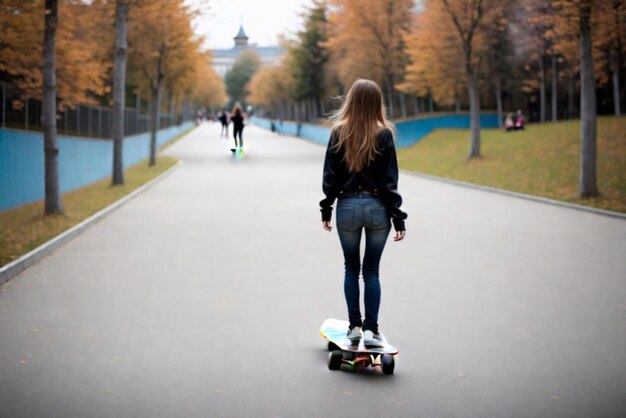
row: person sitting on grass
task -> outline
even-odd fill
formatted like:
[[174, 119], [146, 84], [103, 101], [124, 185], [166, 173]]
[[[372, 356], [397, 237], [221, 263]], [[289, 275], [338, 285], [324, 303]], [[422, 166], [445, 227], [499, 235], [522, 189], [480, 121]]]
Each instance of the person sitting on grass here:
[[523, 114], [521, 110], [518, 110], [517, 113], [517, 117], [515, 123], [515, 130], [524, 130], [524, 127], [525, 123]]
[[508, 132], [514, 129], [515, 128], [514, 115], [513, 113], [510, 113], [506, 116], [504, 126], [505, 126], [505, 130]]

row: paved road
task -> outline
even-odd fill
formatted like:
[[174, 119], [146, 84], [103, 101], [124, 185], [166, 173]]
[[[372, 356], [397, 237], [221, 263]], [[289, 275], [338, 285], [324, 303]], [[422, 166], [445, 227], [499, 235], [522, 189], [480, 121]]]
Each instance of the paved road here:
[[242, 160], [234, 160], [216, 125], [204, 125], [167, 151], [186, 162], [180, 169], [3, 287], [0, 296], [0, 417], [495, 417], [615, 417], [626, 410], [626, 221], [455, 186], [403, 174], [400, 183], [409, 215], [407, 240], [388, 244], [381, 268], [383, 290], [381, 328], [401, 352], [394, 377], [375, 373], [329, 372], [318, 328], [325, 317], [344, 317], [341, 256], [337, 236], [320, 229], [318, 208], [323, 148], [297, 139], [279, 137], [254, 127], [245, 128], [249, 151]]

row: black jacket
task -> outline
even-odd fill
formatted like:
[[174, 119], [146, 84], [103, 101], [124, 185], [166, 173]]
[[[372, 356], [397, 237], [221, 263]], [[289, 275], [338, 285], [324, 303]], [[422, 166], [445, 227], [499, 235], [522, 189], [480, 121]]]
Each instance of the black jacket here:
[[239, 115], [233, 114], [231, 117], [231, 121], [236, 129], [239, 128], [243, 128], [244, 124], [244, 119], [243, 115]]
[[393, 222], [396, 231], [406, 230], [404, 221], [408, 215], [400, 209], [402, 198], [397, 189], [398, 181], [398, 169], [396, 153], [392, 133], [389, 129], [383, 128], [376, 135], [378, 155], [364, 169], [356, 173], [350, 173], [345, 162], [343, 149], [333, 150], [332, 147], [337, 139], [337, 131], [332, 131], [326, 152], [323, 175], [323, 191], [326, 197], [320, 202], [322, 221], [330, 221], [332, 213], [332, 206], [336, 198], [355, 193], [361, 188], [374, 192], [382, 199]]

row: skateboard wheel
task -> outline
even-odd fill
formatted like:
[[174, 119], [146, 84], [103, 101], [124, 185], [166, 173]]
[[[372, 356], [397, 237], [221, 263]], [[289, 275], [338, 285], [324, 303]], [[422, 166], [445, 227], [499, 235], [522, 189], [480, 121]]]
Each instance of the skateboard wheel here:
[[383, 354], [382, 357], [382, 370], [384, 374], [389, 375], [393, 374], [395, 366], [395, 362], [393, 356], [389, 354]]
[[339, 348], [336, 344], [332, 342], [328, 342], [327, 347], [329, 352], [330, 351], [334, 351], [339, 349]]
[[329, 370], [339, 370], [342, 362], [343, 356], [342, 352], [338, 350], [336, 350], [329, 353], [328, 360], [328, 366]]

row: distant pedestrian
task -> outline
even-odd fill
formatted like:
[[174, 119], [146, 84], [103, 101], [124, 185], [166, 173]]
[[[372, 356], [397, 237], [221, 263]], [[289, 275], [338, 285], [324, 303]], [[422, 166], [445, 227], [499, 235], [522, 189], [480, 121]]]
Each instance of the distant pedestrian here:
[[524, 118], [523, 114], [521, 110], [517, 110], [517, 113], [515, 123], [515, 130], [524, 130], [525, 121]]
[[515, 127], [514, 114], [511, 112], [506, 116], [504, 125], [507, 132], [512, 130], [516, 128]]
[[221, 125], [221, 130], [220, 137], [224, 136], [228, 137], [228, 117], [225, 110], [222, 110], [220, 115], [219, 115], [218, 119]]
[[[391, 220], [396, 231], [394, 241], [401, 241], [405, 236], [405, 221], [407, 214], [400, 209], [402, 198], [397, 189], [398, 181], [398, 167], [393, 135], [393, 125], [385, 118], [382, 92], [375, 82], [368, 80], [357, 80], [350, 89], [345, 102], [332, 119], [333, 125], [326, 153], [323, 174], [323, 191], [326, 197], [320, 202], [323, 229], [331, 231], [332, 204], [338, 198], [336, 224], [345, 262], [344, 290], [350, 324], [347, 338], [356, 342], [363, 337], [366, 346], [382, 346], [384, 342], [378, 330], [378, 317], [381, 295], [379, 277], [379, 264], [391, 227]], [[364, 286], [365, 318], [362, 322], [360, 306], [359, 275], [362, 271]], [[363, 230], [365, 234], [365, 253], [361, 264], [360, 246]]]
[[231, 120], [233, 124], [233, 132], [235, 144], [235, 148], [243, 148], [243, 143], [242, 134], [244, 126], [244, 115], [241, 106], [238, 101], [234, 106], [231, 115]]

